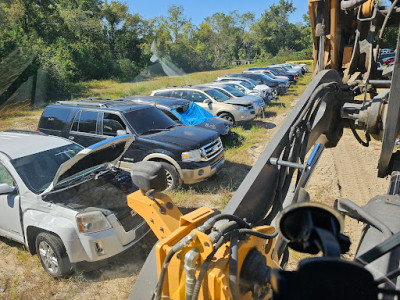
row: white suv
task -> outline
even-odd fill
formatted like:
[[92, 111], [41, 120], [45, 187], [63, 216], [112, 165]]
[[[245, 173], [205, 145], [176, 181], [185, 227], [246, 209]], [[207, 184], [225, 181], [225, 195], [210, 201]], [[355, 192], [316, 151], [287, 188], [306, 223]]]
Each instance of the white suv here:
[[34, 132], [12, 131], [8, 132], [0, 132], [0, 235], [24, 244], [32, 254], [37, 253], [43, 267], [50, 276], [57, 278], [69, 275], [77, 266], [100, 261], [115, 255], [134, 245], [150, 230], [147, 224], [127, 206], [126, 196], [136, 190], [129, 173], [114, 167], [114, 162], [118, 161], [133, 141], [133, 136], [129, 135], [116, 137], [85, 148], [65, 139]]

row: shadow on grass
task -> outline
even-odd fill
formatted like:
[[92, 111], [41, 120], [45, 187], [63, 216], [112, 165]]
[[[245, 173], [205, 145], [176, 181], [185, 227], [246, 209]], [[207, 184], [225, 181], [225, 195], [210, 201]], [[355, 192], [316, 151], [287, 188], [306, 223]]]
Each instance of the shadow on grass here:
[[286, 104], [282, 102], [273, 102], [269, 104], [269, 107], [281, 107], [286, 108]]
[[181, 188], [185, 191], [191, 190], [197, 193], [202, 193], [219, 194], [221, 191], [221, 189], [225, 189], [230, 192], [237, 190], [237, 189], [251, 168], [251, 166], [243, 164], [236, 163], [229, 161], [225, 161], [223, 168], [216, 174], [210, 178], [205, 181], [190, 185], [183, 185]]
[[265, 111], [265, 118], [271, 118], [277, 116], [277, 113], [272, 111]]
[[226, 136], [222, 136], [221, 139], [225, 150], [227, 149], [239, 147], [242, 145], [245, 138], [235, 132], [231, 132]]

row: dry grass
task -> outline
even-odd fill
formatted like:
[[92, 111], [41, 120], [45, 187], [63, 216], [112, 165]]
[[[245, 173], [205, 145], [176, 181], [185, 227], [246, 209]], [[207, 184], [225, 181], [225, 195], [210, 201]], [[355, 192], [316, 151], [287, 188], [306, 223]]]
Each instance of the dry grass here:
[[122, 83], [111, 80], [100, 81], [96, 80], [85, 83], [85, 87], [86, 91], [84, 91], [82, 96], [89, 97], [94, 97], [115, 98], [134, 95], [149, 95], [152, 90], [170, 86], [193, 85], [214, 81], [217, 77], [224, 76], [230, 73], [239, 73], [249, 68], [249, 66], [241, 66], [222, 70], [207, 71], [187, 74], [185, 76], [167, 77], [157, 77], [150, 79], [152, 80], [137, 82], [130, 82]]

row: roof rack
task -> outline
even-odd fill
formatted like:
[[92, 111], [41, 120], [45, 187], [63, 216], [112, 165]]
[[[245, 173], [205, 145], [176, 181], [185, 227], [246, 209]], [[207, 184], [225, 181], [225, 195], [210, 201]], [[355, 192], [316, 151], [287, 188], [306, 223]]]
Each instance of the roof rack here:
[[103, 100], [101, 101], [107, 100], [111, 100], [113, 99], [105, 98], [87, 98], [89, 99], [85, 99], [74, 101], [58, 101], [55, 103], [63, 105], [83, 106], [90, 106], [104, 108], [108, 108], [108, 105], [104, 103], [93, 102], [91, 101], [96, 101]]

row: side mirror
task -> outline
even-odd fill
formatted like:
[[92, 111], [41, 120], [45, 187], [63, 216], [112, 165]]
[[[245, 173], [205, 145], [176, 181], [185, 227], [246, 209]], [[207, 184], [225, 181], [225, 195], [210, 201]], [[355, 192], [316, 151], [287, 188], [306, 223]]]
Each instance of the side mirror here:
[[15, 188], [5, 183], [1, 184], [0, 185], [0, 195], [4, 195], [11, 194], [15, 191]]
[[122, 136], [127, 134], [127, 131], [125, 130], [117, 130], [117, 136]]
[[205, 99], [203, 102], [203, 103], [210, 104], [213, 102], [209, 99]]

